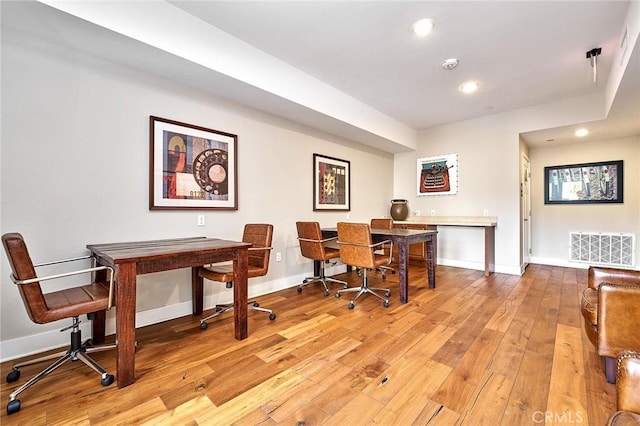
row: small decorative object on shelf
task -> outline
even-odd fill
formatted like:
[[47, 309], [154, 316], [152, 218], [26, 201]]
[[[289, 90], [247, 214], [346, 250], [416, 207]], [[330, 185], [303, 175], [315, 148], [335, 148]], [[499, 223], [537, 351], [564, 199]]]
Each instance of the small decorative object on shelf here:
[[408, 207], [407, 200], [403, 199], [392, 199], [391, 202], [390, 214], [393, 219], [397, 221], [402, 221], [406, 219], [409, 213], [409, 209]]

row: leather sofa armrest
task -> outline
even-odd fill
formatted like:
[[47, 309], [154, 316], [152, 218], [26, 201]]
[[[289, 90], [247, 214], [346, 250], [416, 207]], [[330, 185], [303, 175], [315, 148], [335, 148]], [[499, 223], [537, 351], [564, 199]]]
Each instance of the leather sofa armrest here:
[[599, 267], [589, 267], [588, 274], [588, 285], [590, 288], [597, 289], [601, 284], [605, 282], [609, 283], [635, 285], [640, 286], [640, 271]]
[[604, 283], [599, 285], [598, 317], [598, 324], [597, 328], [598, 338], [598, 355], [615, 358], [623, 351], [627, 350], [640, 351], [640, 334], [638, 330], [640, 326], [640, 316], [638, 308], [640, 304], [640, 285], [631, 285]]
[[617, 380], [616, 384], [617, 390], [617, 409], [621, 411], [628, 411], [640, 413], [640, 353], [636, 352], [626, 351], [619, 354], [617, 365]]

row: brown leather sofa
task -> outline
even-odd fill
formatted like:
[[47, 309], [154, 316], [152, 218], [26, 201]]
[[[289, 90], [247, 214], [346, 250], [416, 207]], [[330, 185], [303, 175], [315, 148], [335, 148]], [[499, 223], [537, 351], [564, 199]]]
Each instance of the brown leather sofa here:
[[640, 353], [627, 351], [622, 353], [618, 358], [617, 367], [617, 381], [616, 385], [617, 391], [617, 411], [608, 419], [607, 426], [621, 426], [640, 425]]
[[615, 383], [616, 358], [622, 352], [627, 350], [640, 352], [640, 286], [640, 271], [625, 270], [612, 268], [590, 267], [588, 271], [588, 286], [583, 293], [581, 309], [584, 318], [586, 334], [594, 345], [598, 354], [605, 359], [605, 375], [609, 383]]

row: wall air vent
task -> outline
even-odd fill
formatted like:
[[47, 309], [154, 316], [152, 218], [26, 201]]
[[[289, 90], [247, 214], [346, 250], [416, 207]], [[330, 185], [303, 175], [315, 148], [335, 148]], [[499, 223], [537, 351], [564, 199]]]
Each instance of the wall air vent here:
[[576, 262], [587, 263], [597, 266], [624, 267], [633, 267], [635, 256], [635, 234], [593, 233], [570, 232], [570, 261]]

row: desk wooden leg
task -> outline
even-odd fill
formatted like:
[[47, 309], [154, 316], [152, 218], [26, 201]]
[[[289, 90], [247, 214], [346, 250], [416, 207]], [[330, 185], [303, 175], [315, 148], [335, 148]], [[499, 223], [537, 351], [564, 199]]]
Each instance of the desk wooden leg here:
[[398, 248], [399, 277], [399, 283], [400, 301], [404, 304], [408, 303], [408, 272], [407, 274], [409, 264], [408, 255], [408, 245], [404, 242], [397, 244]]
[[135, 340], [136, 286], [136, 263], [117, 264], [117, 273], [118, 281], [116, 287], [116, 339], [117, 343], [116, 352], [117, 383], [119, 388], [125, 387], [133, 383], [135, 379]]
[[427, 270], [428, 284], [428, 288], [433, 289], [435, 288], [436, 251], [436, 243], [433, 238], [427, 242]]
[[[96, 312], [94, 317], [92, 320], [92, 333], [91, 337], [92, 343], [97, 345], [105, 343], [106, 325], [106, 311], [99, 311], [101, 312]], [[107, 275], [105, 270], [101, 270], [96, 272], [95, 273], [95, 282], [104, 282], [108, 280]], [[94, 264], [91, 266], [95, 266], [95, 262]]]
[[485, 239], [484, 243], [485, 247], [485, 273], [485, 277], [488, 277], [491, 273], [495, 271], [495, 228], [492, 226], [485, 226]]
[[235, 337], [238, 340], [244, 340], [248, 335], [248, 280], [247, 276], [248, 264], [248, 248], [238, 249], [238, 254], [236, 258], [233, 262], [234, 276], [234, 315]]
[[204, 283], [204, 279], [198, 275], [198, 271], [199, 267], [192, 267], [192, 307], [193, 315], [201, 315], [203, 311], [203, 298], [204, 296], [203, 291]]

